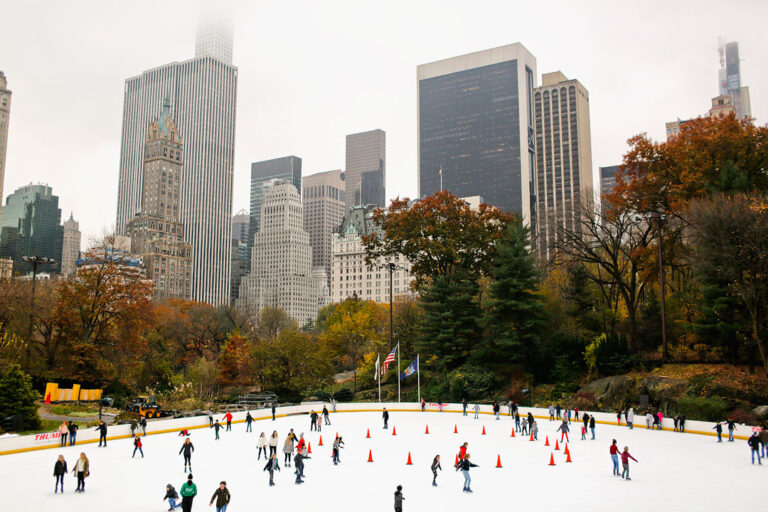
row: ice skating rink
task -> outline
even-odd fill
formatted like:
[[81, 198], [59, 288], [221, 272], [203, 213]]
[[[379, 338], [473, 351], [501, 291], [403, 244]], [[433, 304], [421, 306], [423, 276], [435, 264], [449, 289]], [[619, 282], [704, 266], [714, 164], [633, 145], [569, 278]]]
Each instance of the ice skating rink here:
[[[573, 423], [570, 447], [573, 463], [566, 463], [563, 451], [553, 451], [557, 423], [539, 419], [539, 440], [533, 443], [526, 437], [510, 437], [514, 422], [506, 415], [498, 421], [488, 414], [476, 419], [456, 413], [391, 412], [389, 431], [382, 429], [381, 413], [363, 412], [331, 413], [332, 425], [322, 428], [323, 446], [318, 445], [320, 434], [309, 431], [309, 417], [304, 415], [253, 422], [253, 433], [245, 433], [245, 423], [234, 424], [232, 432], [221, 431], [221, 439], [215, 442], [213, 429], [193, 429], [190, 437], [195, 446], [193, 472], [199, 493], [192, 510], [211, 510], [207, 503], [220, 480], [226, 480], [233, 497], [227, 512], [270, 510], [333, 511], [393, 511], [393, 494], [398, 483], [403, 485], [404, 511], [471, 510], [555, 510], [578, 509], [593, 511], [766, 511], [765, 481], [768, 476], [768, 466], [752, 466], [746, 441], [716, 443], [716, 437], [597, 425], [597, 440], [580, 441], [580, 424]], [[101, 511], [162, 512], [169, 508], [162, 500], [167, 482], [179, 489], [185, 480], [182, 457], [178, 453], [183, 440], [175, 434], [157, 434], [143, 438], [145, 458], [132, 458], [132, 439], [110, 441], [108, 449], [91, 444], [0, 456], [0, 511], [80, 512]], [[311, 442], [312, 458], [306, 462], [304, 485], [294, 484], [293, 468], [283, 468], [282, 444], [290, 427]], [[71, 470], [81, 450], [89, 456], [91, 476], [86, 481], [86, 494], [75, 494], [76, 478], [67, 474], [64, 494], [54, 494], [53, 466], [58, 454], [64, 455]], [[269, 488], [264, 459], [258, 461], [256, 445], [260, 431], [270, 435], [274, 429], [279, 433], [278, 453], [282, 471], [276, 474], [276, 486]], [[612, 476], [609, 446], [614, 437], [622, 449], [626, 444], [639, 463], [631, 462], [631, 482]], [[472, 461], [480, 466], [471, 470], [473, 494], [462, 493], [463, 477], [453, 469], [454, 456], [462, 442], [468, 441]], [[337, 431], [346, 442], [339, 467], [331, 463], [331, 444]], [[443, 469], [434, 488], [429, 467], [435, 454], [441, 454]], [[556, 466], [547, 465], [553, 452]], [[495, 468], [498, 454], [504, 467]], [[405, 465], [410, 451], [413, 465]], [[366, 462], [371, 449], [374, 462]], [[544, 446], [547, 434], [552, 446]]]

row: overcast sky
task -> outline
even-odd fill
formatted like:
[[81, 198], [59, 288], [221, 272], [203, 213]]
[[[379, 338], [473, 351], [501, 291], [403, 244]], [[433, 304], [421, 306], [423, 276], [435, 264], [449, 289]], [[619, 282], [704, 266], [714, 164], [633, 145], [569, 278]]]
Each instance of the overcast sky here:
[[583, 83], [590, 93], [593, 169], [620, 162], [628, 137], [643, 132], [662, 140], [665, 121], [704, 114], [717, 93], [718, 36], [739, 41], [743, 84], [750, 86], [753, 115], [761, 125], [768, 121], [768, 1], [658, 1], [635, 2], [559, 1], [337, 0], [215, 2], [111, 0], [78, 1], [0, 0], [0, 69], [6, 73], [13, 94], [4, 195], [31, 181], [49, 183], [60, 198], [63, 219], [73, 212], [86, 239], [115, 224], [124, 80], [153, 67], [193, 57], [196, 24], [210, 4], [235, 21], [234, 62], [239, 68], [233, 213], [249, 204], [249, 163], [291, 154], [302, 157], [304, 175], [344, 167], [345, 134], [381, 127], [387, 133], [387, 197], [416, 196], [416, 65], [515, 42], [523, 43], [537, 59], [538, 74], [558, 69]]

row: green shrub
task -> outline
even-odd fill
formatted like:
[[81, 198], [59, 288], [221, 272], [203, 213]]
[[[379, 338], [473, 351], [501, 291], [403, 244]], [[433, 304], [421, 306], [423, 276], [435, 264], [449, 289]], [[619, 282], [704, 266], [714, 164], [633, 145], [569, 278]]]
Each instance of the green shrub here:
[[640, 365], [642, 361], [638, 354], [632, 355], [628, 353], [626, 337], [613, 333], [609, 334], [603, 333], [593, 339], [584, 352], [584, 358], [590, 373], [597, 373], [601, 375], [617, 375], [625, 373], [635, 367]]
[[465, 397], [469, 400], [492, 396], [494, 391], [498, 389], [498, 381], [495, 373], [480, 367], [472, 365], [465, 365], [450, 372], [448, 376], [449, 393], [447, 397], [437, 398], [443, 400], [459, 401]]
[[689, 395], [685, 395], [678, 400], [677, 407], [679, 414], [685, 415], [687, 419], [706, 421], [722, 421], [726, 416], [727, 405], [726, 401], [719, 397], [704, 397]]
[[333, 393], [333, 398], [338, 402], [348, 402], [354, 399], [354, 393], [349, 388], [343, 388]]
[[688, 393], [692, 395], [703, 396], [707, 396], [709, 393], [709, 389], [708, 389], [714, 380], [714, 376], [710, 375], [695, 375], [689, 379], [689, 388]]

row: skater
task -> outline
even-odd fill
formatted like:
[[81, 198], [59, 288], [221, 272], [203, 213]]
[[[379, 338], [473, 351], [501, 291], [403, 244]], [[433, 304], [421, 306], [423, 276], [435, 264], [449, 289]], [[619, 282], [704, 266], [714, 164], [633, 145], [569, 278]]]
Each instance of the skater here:
[[214, 420], [212, 411], [208, 413], [209, 424], [209, 428], [213, 427]]
[[556, 413], [556, 419], [561, 419], [561, 413], [562, 409], [560, 405], [558, 404], [557, 403], [555, 407]]
[[589, 421], [589, 414], [587, 414], [586, 411], [583, 415], [582, 419], [585, 431], [588, 427]]
[[130, 424], [131, 436], [131, 437], [135, 437], [135, 431], [137, 430], [138, 426], [138, 422], [134, 419], [132, 419]]
[[521, 421], [521, 433], [527, 435], [528, 433], [528, 419], [525, 417], [523, 417]]
[[64, 455], [59, 455], [57, 461], [55, 462], [53, 475], [55, 478], [55, 492], [56, 494], [60, 486], [62, 494], [64, 492], [63, 488], [64, 476], [67, 472], [67, 464], [63, 456]]
[[294, 458], [296, 479], [295, 483], [299, 484], [303, 483], [304, 471], [304, 459], [310, 459], [311, 457], [299, 451], [298, 451]]
[[179, 497], [178, 493], [173, 486], [169, 483], [166, 487], [166, 493], [163, 499], [164, 502], [167, 498], [169, 502], [169, 507], [168, 512], [172, 512], [173, 510], [182, 506], [181, 504], [177, 504], [176, 501]]
[[231, 424], [233, 416], [230, 412], [227, 412], [223, 418], [222, 417], [222, 421], [226, 419], [226, 431], [231, 431]]
[[269, 446], [269, 453], [271, 459], [272, 455], [276, 455], [276, 453], [278, 442], [278, 436], [277, 431], [273, 431], [273, 433], [268, 442]]
[[507, 405], [508, 407], [508, 416], [513, 416], [515, 408], [516, 407], [514, 401], [510, 400]]
[[296, 449], [298, 454], [299, 453], [303, 453], [306, 447], [306, 443], [302, 432], [299, 437], [299, 440]]
[[499, 419], [500, 406], [497, 401], [494, 401], [493, 406], [493, 412], [496, 420], [500, 420]]
[[221, 481], [219, 486], [214, 492], [209, 503], [209, 506], [213, 505], [215, 499], [216, 505], [216, 512], [226, 512], [227, 506], [229, 504], [231, 497], [230, 493], [226, 485], [226, 481]]
[[402, 502], [405, 498], [402, 494], [402, 485], [398, 485], [394, 494], [394, 508], [395, 512], [402, 512]]
[[474, 419], [478, 419], [479, 415], [480, 408], [479, 404], [475, 404], [474, 409]]
[[628, 448], [629, 447], [625, 446], [621, 456], [623, 469], [621, 477], [627, 480], [631, 480], [629, 476], [629, 459], [639, 462], [628, 452]]
[[102, 442], [104, 447], [108, 446], [107, 445], [107, 428], [106, 424], [102, 420], [95, 428], [95, 430], [99, 431], [99, 443], [98, 447], [102, 447]]
[[554, 405], [551, 404], [549, 407], [549, 417], [550, 421], [554, 421], [555, 417], [555, 410]]
[[341, 437], [337, 436], [334, 441], [332, 446], [332, 450], [333, 460], [334, 465], [338, 465], [340, 462], [340, 449], [343, 448], [344, 443]]
[[471, 493], [471, 478], [469, 474], [470, 468], [478, 466], [470, 462], [470, 454], [466, 453], [463, 458], [459, 463], [457, 470], [461, 470], [465, 481], [463, 491]]
[[439, 468], [442, 472], [442, 468], [440, 462], [440, 455], [436, 455], [433, 460], [432, 464], [431, 465], [431, 470], [433, 474], [433, 480], [432, 484], [433, 486], [437, 486], [436, 480], [437, 476], [437, 471]]
[[424, 398], [421, 398], [421, 412], [425, 412], [426, 403]]
[[532, 426], [534, 422], [534, 418], [531, 412], [529, 412], [527, 416], [528, 418], [528, 422], [529, 428], [532, 428]]
[[762, 456], [764, 457], [768, 456], [768, 430], [764, 427], [760, 429], [760, 434], [759, 434], [762, 446]]
[[194, 498], [197, 494], [197, 488], [193, 481], [193, 475], [190, 473], [188, 476], [187, 481], [180, 487], [180, 492], [182, 499], [181, 507], [183, 512], [191, 512]]
[[460, 447], [459, 452], [457, 457], [458, 461], [455, 465], [456, 468], [458, 468], [460, 463], [463, 459], [467, 452], [468, 448], [468, 442], [464, 442]]
[[712, 429], [716, 430], [718, 441], [716, 442], [721, 443], [722, 441], [722, 426], [721, 422], [717, 422], [714, 428]]
[[515, 426], [515, 430], [516, 432], [520, 432], [521, 428], [521, 424], [520, 417], [518, 412], [516, 412], [514, 416]]
[[673, 418], [674, 427], [673, 428], [676, 433], [678, 431], [679, 419], [677, 415], [676, 414]]
[[72, 421], [70, 421], [68, 425], [69, 436], [70, 440], [69, 442], [69, 446], [73, 446], [76, 444], [76, 440], [77, 432], [79, 427]]
[[81, 452], [80, 456], [71, 471], [77, 475], [77, 488], [75, 492], [83, 493], [85, 490], [85, 480], [89, 475], [89, 461], [84, 452]]
[[568, 434], [570, 430], [566, 419], [564, 418], [561, 425], [558, 427], [557, 431], [561, 431], [561, 437], [560, 442], [562, 443], [564, 438], [565, 439], [569, 442], [569, 438]]
[[463, 416], [467, 416], [467, 406], [468, 406], [466, 398], [462, 398], [462, 406]]
[[586, 440], [586, 427], [582, 425], [580, 430], [581, 432], [581, 440]]
[[186, 438], [181, 448], [180, 449], [179, 454], [183, 453], [184, 463], [184, 472], [187, 472], [188, 467], [190, 472], [192, 471], [191, 464], [191, 456], [194, 451], [194, 447], [189, 438]]
[[310, 426], [310, 431], [316, 430], [317, 428], [317, 424], [318, 416], [317, 414], [313, 409], [310, 414], [311, 425]]
[[219, 440], [219, 434], [221, 427], [221, 426], [218, 420], [216, 420], [212, 428], [215, 430], [215, 440]]
[[591, 433], [592, 437], [590, 438], [595, 441], [595, 424], [596, 424], [594, 415], [593, 414], [590, 418], [589, 422], [589, 426]]
[[757, 456], [758, 464], [761, 465], [760, 444], [760, 440], [758, 432], [755, 430], [750, 437], [747, 442], [751, 449], [751, 455], [752, 463], [754, 466], [755, 459], [756, 454]]
[[663, 413], [660, 411], [658, 411], [656, 415], [657, 420], [658, 420], [656, 424], [655, 424], [658, 428], [658, 430], [663, 430], [662, 426], [663, 424]]
[[681, 415], [679, 418], [679, 431], [684, 433], [685, 431], [685, 423], [686, 419], [685, 415]]
[[329, 412], [326, 406], [324, 404], [323, 408], [322, 413], [325, 425], [331, 425], [331, 423], [329, 417]]
[[[337, 409], [336, 405], [337, 403], [335, 399], [333, 397], [331, 400], [332, 408], [332, 412], [335, 413], [337, 412]], [[423, 403], [423, 398], [422, 401]]]
[[190, 434], [189, 430], [187, 429], [184, 429], [180, 430], [177, 436], [178, 437], [180, 436], [184, 437], [188, 437]]
[[653, 421], [653, 416], [649, 410], [646, 415], [646, 421], [647, 429], [649, 429], [651, 428], [651, 424]]
[[534, 440], [538, 440], [538, 426], [536, 421], [534, 420], [531, 427], [531, 432], [534, 438]]
[[274, 471], [280, 471], [280, 469], [277, 458], [276, 453], [273, 453], [264, 468], [264, 471], [269, 471], [270, 478], [269, 483], [270, 486], [274, 486]]
[[274, 401], [271, 405], [272, 422], [273, 421], [275, 421], [276, 417], [275, 415], [276, 411], [276, 407]]
[[60, 446], [64, 448], [67, 444], [67, 438], [69, 431], [68, 425], [66, 421], [65, 421], [59, 426], [58, 430], [60, 439]]
[[258, 454], [257, 460], [260, 460], [261, 455], [263, 450], [265, 458], [268, 458], [267, 451], [267, 439], [264, 432], [262, 432], [257, 442]]
[[295, 436], [292, 430], [291, 431], [286, 438], [283, 449], [284, 455], [284, 467], [291, 467], [291, 459], [293, 455], [294, 447]]
[[250, 413], [250, 411], [248, 411], [245, 419], [246, 425], [246, 432], [252, 432], [252, 426], [253, 418]]
[[622, 411], [620, 408], [617, 413], [617, 426], [621, 426], [621, 421]]
[[132, 456], [133, 459], [137, 450], [141, 453], [141, 457], [144, 458], [141, 439], [138, 436], [134, 438], [134, 450]]
[[147, 422], [145, 417], [142, 417], [139, 423], [142, 429], [143, 436], [146, 436], [146, 432]]
[[619, 467], [619, 459], [617, 441], [613, 438], [609, 451], [613, 465], [613, 476], [620, 476]]
[[633, 429], [634, 417], [634, 412], [633, 408], [630, 408], [627, 414], [627, 422], [629, 429]]
[[383, 422], [384, 426], [383, 427], [384, 429], [388, 429], [388, 426], [389, 414], [386, 408], [383, 408], [383, 415], [382, 413]]
[[735, 420], [734, 421], [731, 415], [726, 422], [728, 426], [728, 438], [729, 436], [728, 442], [734, 442], [734, 431], [738, 429], [736, 429]]

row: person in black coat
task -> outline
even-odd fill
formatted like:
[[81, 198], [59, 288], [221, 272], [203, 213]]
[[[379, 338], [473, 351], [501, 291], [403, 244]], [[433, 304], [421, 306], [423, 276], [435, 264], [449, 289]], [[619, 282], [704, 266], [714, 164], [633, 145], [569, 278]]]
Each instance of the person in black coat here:
[[69, 435], [70, 440], [69, 441], [69, 446], [73, 446], [76, 444], [76, 440], [77, 432], [79, 427], [72, 421], [70, 421], [68, 425]]
[[757, 455], [758, 464], [761, 465], [760, 444], [761, 446], [759, 435], [757, 431], [753, 431], [752, 435], [747, 442], [751, 449], [752, 465], [755, 461], [755, 456]]
[[264, 471], [269, 471], [270, 478], [269, 485], [274, 487], [274, 471], [280, 471], [280, 469], [276, 454], [273, 453], [271, 457], [267, 462], [264, 468]]
[[685, 423], [686, 419], [685, 415], [681, 415], [679, 418], [679, 431], [681, 432], [685, 432]]
[[442, 468], [440, 462], [440, 455], [436, 455], [431, 465], [431, 469], [433, 473], [433, 481], [432, 485], [437, 486], [436, 480], [437, 476], [437, 471], [439, 468], [442, 472]]
[[457, 471], [462, 471], [465, 481], [463, 491], [471, 493], [471, 478], [469, 474], [470, 468], [478, 466], [470, 462], [470, 456], [467, 452], [459, 463], [457, 467]]
[[187, 472], [187, 466], [189, 467], [189, 471], [192, 472], [191, 463], [191, 456], [194, 451], [194, 447], [190, 439], [186, 438], [180, 449], [179, 454], [183, 453], [184, 461], [184, 471]]
[[252, 426], [253, 418], [248, 410], [245, 420], [246, 424], [246, 432], [252, 432]]
[[304, 475], [304, 459], [311, 459], [311, 457], [304, 455], [298, 451], [294, 458], [296, 479], [295, 483], [298, 484], [304, 483], [302, 479]]
[[271, 408], [272, 420], [275, 421], [276, 417], [275, 418], [276, 408], [274, 401], [271, 405]]
[[529, 426], [532, 426], [534, 422], [535, 421], [533, 416], [531, 412], [529, 412], [527, 416], [528, 418], [528, 422]]
[[595, 419], [594, 415], [592, 415], [589, 420], [589, 427], [591, 431], [592, 436], [591, 440], [595, 440]]
[[59, 455], [54, 467], [53, 475], [55, 478], [55, 493], [57, 493], [60, 485], [61, 492], [64, 493], [63, 486], [64, 476], [67, 472], [67, 464], [63, 456], [64, 455]]
[[313, 431], [317, 429], [318, 421], [319, 416], [318, 415], [313, 409], [310, 414], [310, 420], [311, 422], [310, 427], [310, 431]]
[[402, 485], [398, 485], [394, 494], [394, 508], [395, 512], [402, 512], [402, 502], [405, 498], [402, 494]]
[[95, 428], [99, 433], [99, 443], [98, 447], [102, 447], [102, 442], [104, 447], [108, 446], [107, 445], [107, 425], [101, 420]]
[[383, 412], [382, 416], [384, 425], [383, 427], [384, 429], [388, 429], [388, 426], [389, 414], [386, 408], [383, 408]]
[[145, 417], [142, 417], [140, 421], [140, 425], [142, 429], [143, 435], [146, 436], [146, 432], [147, 422]]
[[322, 411], [322, 415], [324, 420], [324, 424], [327, 425], [331, 425], [331, 423], [329, 417], [329, 412], [327, 408], [328, 407], [324, 405]]

